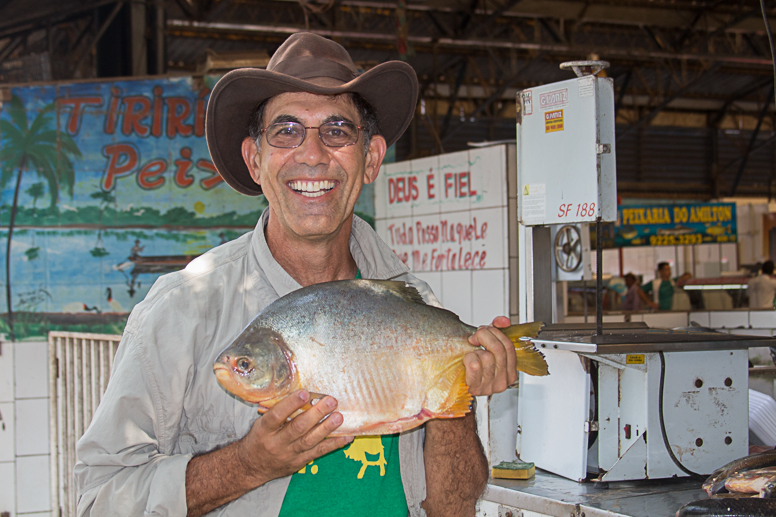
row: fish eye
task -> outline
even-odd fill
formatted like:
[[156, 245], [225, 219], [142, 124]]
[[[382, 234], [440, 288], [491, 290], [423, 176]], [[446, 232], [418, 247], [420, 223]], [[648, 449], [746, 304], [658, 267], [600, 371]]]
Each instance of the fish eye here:
[[246, 357], [238, 357], [235, 362], [237, 368], [240, 372], [245, 373], [252, 369], [252, 363], [250, 359]]

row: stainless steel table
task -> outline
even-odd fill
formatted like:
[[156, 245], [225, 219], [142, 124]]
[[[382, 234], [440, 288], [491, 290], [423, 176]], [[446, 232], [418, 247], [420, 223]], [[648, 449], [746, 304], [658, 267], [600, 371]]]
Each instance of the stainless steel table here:
[[529, 480], [491, 479], [484, 495], [484, 500], [520, 509], [558, 517], [607, 517], [618, 516], [641, 517], [673, 517], [679, 508], [690, 501], [708, 498], [701, 488], [701, 482], [686, 478], [604, 483], [580, 483], [537, 469], [535, 477]]

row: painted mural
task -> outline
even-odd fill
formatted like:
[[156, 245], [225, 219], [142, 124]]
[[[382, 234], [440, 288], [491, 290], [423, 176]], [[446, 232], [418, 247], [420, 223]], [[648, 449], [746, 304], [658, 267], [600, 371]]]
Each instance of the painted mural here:
[[[17, 339], [43, 334], [52, 329], [120, 333], [131, 308], [142, 299], [158, 276], [184, 267], [193, 258], [252, 229], [266, 204], [265, 198], [239, 195], [226, 185], [213, 167], [204, 137], [204, 118], [209, 92], [218, 77], [207, 76], [100, 82], [88, 82], [12, 88], [4, 93], [0, 121], [0, 242], [5, 253], [0, 253], [0, 280], [2, 284], [0, 332], [8, 334], [13, 331]], [[370, 189], [356, 207], [357, 212], [373, 223], [374, 205]], [[13, 329], [9, 325], [9, 299]]]

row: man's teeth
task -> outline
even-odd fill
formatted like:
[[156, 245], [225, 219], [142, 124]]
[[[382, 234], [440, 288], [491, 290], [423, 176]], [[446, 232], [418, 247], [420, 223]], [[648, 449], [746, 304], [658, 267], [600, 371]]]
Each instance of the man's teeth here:
[[324, 194], [333, 188], [334, 188], [335, 184], [333, 181], [324, 180], [320, 181], [292, 181], [289, 185], [294, 191], [298, 192], [307, 197], [318, 197]]

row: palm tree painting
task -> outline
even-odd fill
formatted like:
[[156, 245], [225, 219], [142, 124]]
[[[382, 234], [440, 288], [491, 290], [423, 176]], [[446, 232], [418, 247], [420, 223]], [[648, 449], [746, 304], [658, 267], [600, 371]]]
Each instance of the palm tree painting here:
[[24, 104], [18, 96], [14, 95], [6, 109], [10, 120], [0, 118], [0, 136], [1, 140], [0, 157], [3, 167], [0, 176], [0, 187], [3, 187], [15, 178], [15, 186], [8, 229], [6, 257], [6, 292], [8, 311], [8, 326], [11, 340], [15, 341], [13, 321], [11, 282], [11, 245], [18, 204], [19, 193], [24, 171], [35, 171], [38, 177], [47, 182], [50, 199], [49, 209], [56, 209], [61, 187], [72, 197], [75, 178], [75, 173], [72, 158], [81, 158], [81, 153], [73, 139], [68, 135], [53, 129], [53, 114], [55, 107], [53, 103], [40, 110], [30, 124]]

